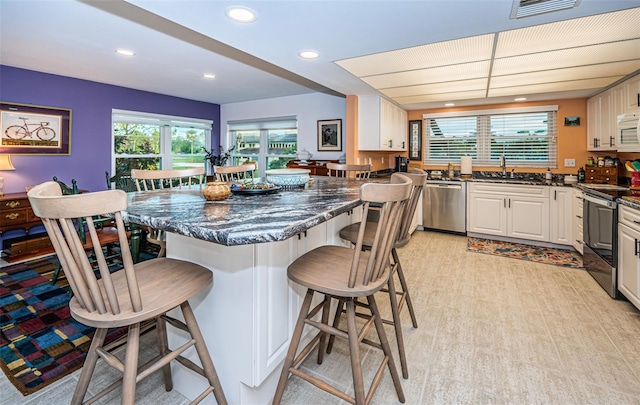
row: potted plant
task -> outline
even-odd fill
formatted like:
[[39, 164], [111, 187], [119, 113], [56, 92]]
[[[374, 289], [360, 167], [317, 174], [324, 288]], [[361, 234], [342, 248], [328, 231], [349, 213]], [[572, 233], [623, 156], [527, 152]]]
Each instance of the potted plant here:
[[212, 175], [215, 171], [215, 166], [224, 166], [228, 160], [231, 156], [231, 152], [235, 149], [235, 145], [222, 154], [223, 147], [220, 144], [218, 154], [213, 149], [209, 150], [204, 147], [201, 148], [205, 151], [205, 160], [209, 162], [211, 169]]

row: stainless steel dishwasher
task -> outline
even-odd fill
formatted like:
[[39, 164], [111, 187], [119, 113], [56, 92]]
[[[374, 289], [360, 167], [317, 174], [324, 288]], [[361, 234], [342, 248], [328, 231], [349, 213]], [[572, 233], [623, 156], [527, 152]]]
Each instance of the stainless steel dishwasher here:
[[428, 180], [423, 190], [423, 229], [441, 230], [466, 234], [466, 183], [460, 181]]

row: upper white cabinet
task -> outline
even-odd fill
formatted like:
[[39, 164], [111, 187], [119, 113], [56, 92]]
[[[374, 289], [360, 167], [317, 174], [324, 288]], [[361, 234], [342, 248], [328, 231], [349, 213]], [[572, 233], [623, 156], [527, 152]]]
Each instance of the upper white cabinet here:
[[605, 151], [616, 150], [617, 131], [616, 126], [617, 124], [613, 112], [613, 96], [612, 91], [606, 91], [587, 100], [587, 151]]
[[407, 133], [408, 129], [407, 112], [384, 98], [377, 96], [359, 96], [358, 117], [358, 150], [406, 151], [407, 147]]
[[616, 150], [626, 152], [640, 152], [640, 147], [636, 144], [625, 144], [621, 142], [617, 128], [617, 116], [631, 112], [640, 111], [640, 74], [629, 79], [606, 91], [590, 98], [587, 101], [587, 151], [607, 151]]

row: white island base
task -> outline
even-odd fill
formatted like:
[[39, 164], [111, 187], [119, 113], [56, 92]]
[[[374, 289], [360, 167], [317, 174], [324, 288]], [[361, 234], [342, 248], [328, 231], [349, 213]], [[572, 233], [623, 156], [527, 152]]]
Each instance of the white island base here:
[[[191, 305], [206, 342], [229, 404], [271, 404], [293, 329], [305, 291], [287, 279], [287, 267], [295, 258], [316, 247], [327, 244], [345, 245], [337, 235], [340, 228], [361, 219], [351, 213], [345, 213], [284, 241], [236, 246], [226, 246], [167, 232], [167, 257], [187, 260], [209, 268], [214, 274], [214, 285], [190, 300]], [[175, 389], [192, 401], [205, 389], [204, 378], [180, 365], [173, 363], [172, 368]], [[186, 342], [187, 334], [168, 325], [169, 344], [172, 349]], [[193, 347], [184, 354], [189, 358], [199, 364]], [[216, 404], [215, 399], [211, 394], [201, 403]], [[174, 310], [171, 315], [178, 316], [179, 311]]]

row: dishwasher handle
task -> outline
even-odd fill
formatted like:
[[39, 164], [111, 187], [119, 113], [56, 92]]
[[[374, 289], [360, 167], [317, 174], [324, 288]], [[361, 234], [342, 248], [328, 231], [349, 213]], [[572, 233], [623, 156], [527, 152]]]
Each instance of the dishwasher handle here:
[[462, 185], [456, 184], [438, 184], [428, 183], [423, 187], [430, 188], [440, 188], [455, 189], [460, 190], [462, 189]]

